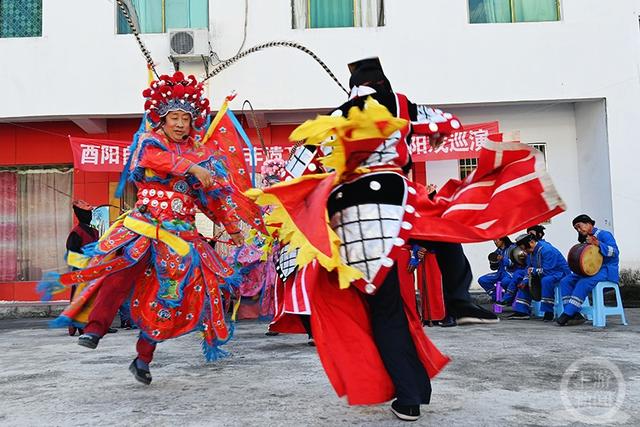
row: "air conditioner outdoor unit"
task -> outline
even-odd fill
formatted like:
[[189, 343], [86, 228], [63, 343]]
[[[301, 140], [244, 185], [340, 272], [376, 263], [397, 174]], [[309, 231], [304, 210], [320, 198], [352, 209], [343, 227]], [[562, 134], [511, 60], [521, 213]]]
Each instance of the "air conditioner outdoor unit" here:
[[195, 60], [200, 59], [202, 55], [209, 56], [209, 32], [205, 29], [170, 29], [169, 32], [170, 55], [179, 60]]

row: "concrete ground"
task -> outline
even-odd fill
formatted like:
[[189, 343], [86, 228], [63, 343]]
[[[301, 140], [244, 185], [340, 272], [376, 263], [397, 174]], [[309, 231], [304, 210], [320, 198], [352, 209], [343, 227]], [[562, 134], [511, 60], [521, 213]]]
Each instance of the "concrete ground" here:
[[[46, 319], [0, 320], [0, 425], [135, 425], [180, 426], [363, 425], [405, 425], [393, 418], [386, 405], [367, 407], [349, 407], [335, 395], [322, 369], [314, 348], [308, 347], [303, 336], [264, 337], [265, 325], [257, 322], [238, 323], [235, 339], [226, 347], [234, 354], [228, 359], [207, 365], [201, 356], [197, 336], [190, 335], [161, 344], [152, 367], [153, 383], [149, 387], [135, 382], [127, 368], [134, 356], [135, 332], [122, 330], [105, 338], [96, 351], [81, 348], [63, 330], [46, 330]], [[587, 325], [561, 328], [538, 320], [522, 321], [503, 321], [496, 325], [447, 328], [427, 328], [427, 332], [439, 347], [453, 358], [453, 362], [433, 382], [432, 404], [422, 407], [423, 417], [412, 425], [458, 426], [537, 425], [541, 426], [586, 425], [592, 421], [604, 425], [640, 425], [640, 309], [628, 309], [627, 316], [630, 326], [620, 326], [614, 319], [604, 331]], [[567, 370], [574, 361], [580, 366], [578, 371]]]

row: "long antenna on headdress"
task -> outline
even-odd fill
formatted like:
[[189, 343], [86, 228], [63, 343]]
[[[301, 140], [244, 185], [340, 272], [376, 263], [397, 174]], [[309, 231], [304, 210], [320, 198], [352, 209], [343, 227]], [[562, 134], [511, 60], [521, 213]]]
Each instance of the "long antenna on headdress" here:
[[243, 102], [241, 113], [247, 115], [244, 111], [245, 105], [249, 106], [251, 112], [250, 117], [251, 118], [262, 148], [265, 158], [269, 156], [265, 145], [263, 137], [258, 124], [255, 116], [255, 112], [251, 103], [248, 99]]
[[153, 72], [159, 80], [159, 76], [155, 68], [151, 55], [149, 51], [144, 44], [136, 27], [136, 25], [132, 20], [128, 5], [122, 0], [116, 0], [118, 5], [122, 12], [127, 22], [130, 29], [135, 37], [141, 51], [149, 67]]
[[350, 92], [346, 89], [344, 87], [325, 63], [314, 53], [306, 47], [298, 43], [287, 41], [274, 41], [255, 46], [239, 53], [233, 57], [215, 66], [213, 70], [203, 79], [203, 82], [216, 75], [240, 59], [249, 54], [273, 47], [289, 47], [297, 49], [311, 56], [329, 75], [340, 88], [348, 95]]

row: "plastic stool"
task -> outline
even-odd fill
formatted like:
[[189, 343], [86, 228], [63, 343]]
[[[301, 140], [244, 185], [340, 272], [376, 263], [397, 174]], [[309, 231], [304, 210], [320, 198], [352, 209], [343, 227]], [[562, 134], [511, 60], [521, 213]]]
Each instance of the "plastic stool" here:
[[[592, 292], [592, 301], [593, 323], [594, 327], [606, 327], [606, 316], [620, 315], [622, 325], [628, 325], [625, 316], [620, 291], [617, 283], [606, 281], [602, 281], [597, 283]], [[612, 288], [615, 290], [616, 300], [616, 306], [612, 307], [605, 306], [604, 295], [604, 290], [608, 288]]]
[[556, 318], [556, 319], [563, 313], [564, 309], [564, 308], [561, 291], [559, 284], [555, 287], [555, 295], [554, 310], [554, 314]]
[[542, 302], [538, 301], [531, 300], [531, 315], [537, 317], [542, 317], [544, 316], [544, 312], [542, 312], [540, 308], [541, 303]]
[[[496, 284], [495, 289], [496, 287], [495, 296], [495, 300], [497, 301], [502, 301], [503, 291], [500, 280]], [[497, 304], [493, 304], [493, 312], [497, 314], [503, 312], [503, 307]]]
[[585, 316], [588, 320], [592, 321], [593, 319], [593, 307], [591, 306], [589, 297], [587, 296], [584, 301], [581, 308], [581, 314]]

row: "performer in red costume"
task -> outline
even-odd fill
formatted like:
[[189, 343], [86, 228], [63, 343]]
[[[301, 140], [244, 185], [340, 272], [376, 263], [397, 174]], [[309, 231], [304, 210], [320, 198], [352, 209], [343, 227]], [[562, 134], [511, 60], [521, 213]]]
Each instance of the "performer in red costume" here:
[[316, 261], [321, 268], [314, 269], [315, 276], [306, 278], [310, 295], [312, 328], [320, 359], [338, 396], [347, 396], [349, 404], [376, 404], [394, 399], [390, 410], [401, 420], [413, 421], [420, 417], [420, 404], [429, 403], [431, 392], [430, 380], [450, 361], [426, 338], [416, 309], [413, 276], [409, 271], [410, 241], [439, 241], [457, 243], [490, 240], [527, 227], [563, 211], [563, 205], [546, 174], [540, 153], [521, 143], [488, 144], [479, 154], [478, 169], [463, 182], [450, 180], [431, 201], [425, 187], [408, 181], [403, 172], [410, 164], [410, 137], [412, 132], [426, 135], [434, 146], [441, 143], [444, 135], [462, 128], [458, 119], [437, 109], [411, 104], [405, 96], [393, 92], [377, 58], [351, 63], [351, 70], [375, 71], [357, 85], [352, 74], [352, 99], [329, 116], [321, 116], [298, 127], [289, 138], [295, 141], [304, 140], [307, 146], [296, 151], [293, 160], [300, 169], [313, 162], [315, 146], [330, 154], [321, 160], [325, 173], [307, 175], [249, 194], [260, 204], [276, 206], [268, 221], [281, 224], [280, 239], [298, 251], [296, 262], [299, 268]]
[[[81, 199], [73, 202], [73, 210], [78, 222], [73, 228], [68, 236], [66, 242], [67, 258], [71, 252], [82, 254], [82, 247], [98, 240], [99, 236], [98, 230], [90, 225], [92, 218], [93, 207]], [[81, 336], [84, 332], [80, 329], [73, 325], [69, 325], [68, 330], [70, 336], [74, 336], [77, 330]], [[77, 289], [77, 285], [71, 286], [70, 301], [73, 301], [75, 293]]]
[[[201, 331], [204, 336], [202, 345], [207, 360], [213, 360], [226, 354], [218, 347], [232, 337], [232, 329], [225, 323], [223, 297], [233, 280], [233, 271], [198, 234], [194, 223], [196, 210], [199, 209], [215, 222], [223, 225], [236, 245], [242, 245], [243, 238], [237, 225], [239, 218], [234, 208], [234, 198], [244, 197], [233, 190], [224, 167], [217, 156], [215, 145], [201, 141], [199, 133], [209, 112], [209, 101], [204, 96], [204, 87], [192, 76], [186, 77], [179, 71], [172, 76], [162, 76], [142, 93], [147, 99], [145, 107], [152, 130], [139, 136], [131, 146], [131, 157], [124, 173], [138, 188], [138, 199], [133, 210], [120, 217], [89, 252], [85, 269], [68, 273], [56, 278], [48, 277], [41, 284], [41, 290], [49, 294], [76, 283], [88, 282], [85, 289], [57, 320], [57, 325], [85, 320], [84, 333], [77, 343], [88, 348], [95, 348], [108, 329], [119, 307], [129, 296], [132, 320], [141, 330], [137, 345], [137, 356], [129, 368], [136, 379], [148, 385], [152, 379], [149, 369], [157, 343], [194, 331]], [[252, 218], [252, 226], [260, 222], [260, 218]]]

